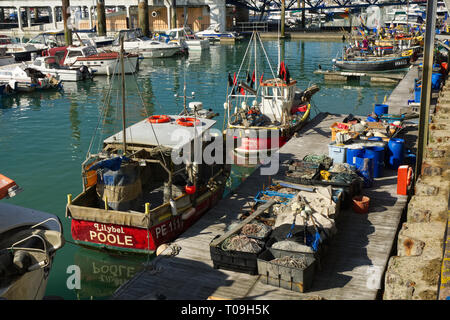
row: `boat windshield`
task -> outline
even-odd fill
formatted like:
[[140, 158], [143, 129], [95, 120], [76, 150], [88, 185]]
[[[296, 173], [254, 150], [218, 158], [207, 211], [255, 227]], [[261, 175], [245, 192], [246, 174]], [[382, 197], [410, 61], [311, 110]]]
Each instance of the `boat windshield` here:
[[30, 44], [48, 44], [52, 42], [58, 44], [64, 43], [64, 34], [58, 33], [54, 33], [50, 34], [39, 34], [27, 42]]
[[98, 54], [98, 53], [95, 47], [91, 46], [87, 46], [83, 48], [82, 47], [83, 56], [87, 57], [89, 56]]

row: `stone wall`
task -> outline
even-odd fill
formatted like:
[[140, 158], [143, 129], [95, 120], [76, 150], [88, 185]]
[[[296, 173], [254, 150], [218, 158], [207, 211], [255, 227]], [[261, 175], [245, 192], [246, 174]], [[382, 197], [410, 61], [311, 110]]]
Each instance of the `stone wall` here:
[[397, 250], [397, 256], [392, 257], [389, 262], [385, 278], [385, 288], [383, 299], [388, 300], [404, 299], [409, 300], [428, 300], [445, 299], [450, 296], [450, 246], [445, 247], [446, 243], [450, 244], [445, 238], [449, 236], [448, 227], [448, 205], [450, 185], [450, 81], [448, 81], [439, 94], [438, 102], [429, 127], [429, 143], [423, 161], [421, 174], [415, 185], [414, 192], [407, 209], [407, 222], [403, 224], [398, 237]]

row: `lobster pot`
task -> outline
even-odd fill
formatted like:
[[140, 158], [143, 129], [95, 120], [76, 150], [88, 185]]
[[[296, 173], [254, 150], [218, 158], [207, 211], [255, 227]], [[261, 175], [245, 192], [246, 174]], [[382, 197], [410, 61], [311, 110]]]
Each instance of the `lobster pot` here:
[[105, 197], [109, 209], [121, 211], [125, 211], [139, 207], [139, 200], [142, 193], [142, 186], [139, 172], [139, 168], [137, 164], [122, 164], [119, 170], [115, 171], [105, 168], [97, 171], [97, 194], [99, 198], [101, 208], [104, 208], [105, 204]]

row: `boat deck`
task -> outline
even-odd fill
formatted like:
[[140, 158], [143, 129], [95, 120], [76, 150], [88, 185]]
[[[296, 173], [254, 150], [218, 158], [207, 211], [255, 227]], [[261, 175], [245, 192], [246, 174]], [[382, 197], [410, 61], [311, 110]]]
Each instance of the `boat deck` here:
[[[382, 280], [394, 243], [407, 198], [396, 194], [396, 171], [384, 170], [384, 177], [375, 180], [374, 186], [369, 189], [363, 189], [363, 193], [371, 198], [369, 214], [356, 214], [349, 208], [342, 211], [340, 219], [337, 223], [338, 234], [333, 238], [327, 253], [322, 260], [322, 269], [315, 274], [312, 288], [305, 293], [300, 293], [264, 284], [259, 281], [259, 276], [212, 268], [209, 245], [214, 236], [224, 234], [226, 227], [237, 219], [239, 213], [248, 208], [254, 197], [269, 181], [269, 176], [260, 174], [264, 167], [259, 167], [232, 192], [185, 232], [148, 267], [118, 289], [111, 299], [191, 299], [195, 300], [216, 299], [305, 299], [319, 296], [326, 299], [377, 299]], [[291, 159], [301, 159], [308, 154], [328, 154], [328, 144], [331, 140], [330, 125], [343, 119], [346, 115], [331, 115], [327, 113], [321, 113], [312, 120], [280, 150], [279, 154], [281, 167], [278, 173], [270, 178], [281, 179], [287, 163]], [[178, 254], [170, 254], [171, 250], [176, 253], [175, 248], [180, 248]]]

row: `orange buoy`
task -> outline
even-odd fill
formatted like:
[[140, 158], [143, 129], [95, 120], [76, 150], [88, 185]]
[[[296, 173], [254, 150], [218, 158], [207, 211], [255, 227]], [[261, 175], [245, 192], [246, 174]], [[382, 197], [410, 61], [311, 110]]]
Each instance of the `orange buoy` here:
[[370, 202], [370, 198], [366, 196], [354, 196], [352, 199], [352, 208], [354, 212], [363, 214], [368, 213], [369, 206]]
[[181, 117], [182, 118], [177, 119], [177, 121], [176, 121], [178, 125], [190, 127], [194, 126], [194, 121], [196, 126], [200, 124], [200, 120], [193, 118], [189, 117], [185, 118]]
[[166, 123], [170, 121], [172, 119], [169, 116], [165, 115], [153, 115], [146, 119], [151, 123]]
[[413, 174], [412, 167], [411, 167], [407, 165], [402, 165], [398, 167], [397, 190], [397, 194], [402, 195], [407, 195], [408, 193], [408, 187], [410, 186], [412, 179]]

